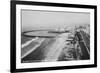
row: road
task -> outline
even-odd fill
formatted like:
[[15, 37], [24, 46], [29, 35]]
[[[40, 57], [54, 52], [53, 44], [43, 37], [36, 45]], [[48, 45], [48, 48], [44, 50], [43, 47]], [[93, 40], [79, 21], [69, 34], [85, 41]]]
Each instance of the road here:
[[91, 48], [88, 47], [89, 43], [89, 38], [82, 32], [84, 31], [79, 31], [81, 32], [77, 32], [76, 35], [77, 36], [79, 40], [78, 41], [80, 42], [78, 42], [80, 46], [82, 53], [82, 57], [80, 58], [85, 59], [89, 59], [90, 57], [90, 50], [89, 49]]
[[80, 32], [83, 37], [85, 43], [89, 51], [90, 51], [90, 39], [86, 33], [82, 31], [80, 31]]

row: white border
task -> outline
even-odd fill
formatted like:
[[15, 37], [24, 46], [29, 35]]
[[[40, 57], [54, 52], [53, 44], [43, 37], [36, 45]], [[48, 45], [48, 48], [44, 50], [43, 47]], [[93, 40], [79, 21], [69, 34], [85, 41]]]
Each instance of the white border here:
[[[63, 7], [57, 7], [43, 6], [37, 6], [31, 5], [33, 6], [29, 5], [16, 5], [16, 69], [31, 68], [47, 67], [62, 66], [66, 66], [79, 65], [94, 64], [94, 10], [93, 9], [89, 9], [77, 8]], [[90, 37], [91, 35], [90, 40], [90, 49], [91, 47], [90, 54], [90, 60], [75, 61], [71, 61], [57, 62], [48, 62], [34, 63], [21, 63], [21, 39], [20, 41], [21, 37], [21, 16], [20, 12], [21, 14], [21, 9], [37, 10], [45, 10], [60, 11], [64, 11], [79, 12], [89, 12], [90, 14]]]

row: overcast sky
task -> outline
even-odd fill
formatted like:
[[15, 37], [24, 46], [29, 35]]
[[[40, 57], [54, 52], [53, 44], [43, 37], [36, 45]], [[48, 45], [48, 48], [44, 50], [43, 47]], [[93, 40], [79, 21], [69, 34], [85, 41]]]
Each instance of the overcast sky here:
[[77, 24], [78, 25], [86, 24], [90, 24], [90, 14], [88, 13], [82, 13], [68, 12], [61, 12], [47, 11], [36, 11], [26, 10], [22, 10], [22, 31], [32, 30], [37, 29], [38, 29], [42, 28], [40, 29], [44, 28], [42, 29], [47, 28], [45, 29], [52, 28], [63, 27], [72, 26]]

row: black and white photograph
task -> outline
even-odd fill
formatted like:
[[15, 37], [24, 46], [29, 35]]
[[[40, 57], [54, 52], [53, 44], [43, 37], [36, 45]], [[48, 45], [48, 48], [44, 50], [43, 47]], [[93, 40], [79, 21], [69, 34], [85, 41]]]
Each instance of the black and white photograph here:
[[21, 10], [21, 20], [22, 24], [21, 29], [21, 62], [24, 63], [42, 62], [62, 61], [66, 61], [81, 60], [89, 60], [90, 58], [90, 13], [86, 12], [79, 12], [55, 11], [51, 11], [33, 10]]
[[96, 61], [97, 58], [96, 53], [96, 23], [96, 6], [88, 5], [68, 4], [55, 3], [37, 2], [13, 1], [15, 2], [12, 2], [11, 14], [11, 41], [11, 70], [14, 71], [14, 70], [18, 72], [25, 71], [34, 71], [51, 70], [66, 69], [83, 68], [92, 67], [96, 67], [97, 62]]

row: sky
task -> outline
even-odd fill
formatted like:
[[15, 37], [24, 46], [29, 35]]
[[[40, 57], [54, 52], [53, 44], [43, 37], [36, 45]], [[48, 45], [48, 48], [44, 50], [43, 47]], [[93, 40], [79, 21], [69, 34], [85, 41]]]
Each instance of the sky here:
[[22, 31], [27, 31], [39, 29], [53, 29], [61, 27], [61, 28], [66, 27], [72, 26], [70, 27], [72, 27], [76, 25], [90, 24], [90, 14], [89, 13], [85, 13], [81, 12], [82, 13], [78, 12], [77, 13], [75, 12], [65, 12], [57, 11], [59, 12], [55, 11], [42, 11], [36, 10], [38, 11], [34, 10], [33, 11], [31, 10], [22, 10], [21, 12], [22, 20], [21, 18], [22, 26]]

